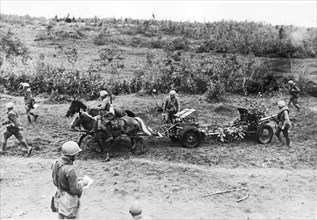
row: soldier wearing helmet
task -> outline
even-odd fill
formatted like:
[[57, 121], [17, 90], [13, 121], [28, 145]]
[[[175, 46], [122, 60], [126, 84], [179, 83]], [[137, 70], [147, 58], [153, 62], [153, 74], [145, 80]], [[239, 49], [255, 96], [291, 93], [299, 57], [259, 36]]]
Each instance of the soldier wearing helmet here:
[[289, 111], [288, 107], [285, 103], [284, 101], [279, 101], [278, 104], [279, 111], [277, 115], [278, 122], [278, 126], [277, 130], [275, 134], [280, 142], [283, 144], [285, 144], [284, 143], [280, 135], [281, 131], [286, 141], [286, 146], [290, 146], [289, 130], [291, 126], [290, 120], [289, 117]]
[[289, 80], [288, 82], [289, 86], [289, 92], [290, 96], [287, 106], [288, 104], [289, 108], [292, 103], [295, 108], [296, 106], [296, 108], [299, 113], [300, 109], [300, 108], [298, 104], [298, 101], [300, 90], [298, 86], [293, 80]]
[[169, 96], [166, 97], [165, 100], [163, 108], [163, 113], [165, 113], [165, 119], [166, 123], [169, 123], [170, 120], [172, 124], [174, 119], [174, 114], [176, 114], [180, 109], [180, 104], [178, 99], [177, 94], [175, 90], [171, 90], [169, 93]]
[[62, 146], [61, 154], [62, 153], [61, 158], [56, 161], [52, 166], [52, 174], [53, 184], [58, 188], [54, 196], [54, 206], [58, 214], [58, 219], [78, 219], [79, 213], [79, 199], [81, 196], [83, 191], [83, 187], [88, 184], [89, 180], [85, 177], [80, 180], [78, 178], [73, 164], [77, 156], [82, 150], [75, 141], [66, 141]]
[[133, 220], [152, 220], [153, 218], [149, 216], [143, 216], [142, 213], [142, 209], [139, 202], [136, 199], [131, 205], [129, 209], [129, 213], [131, 214]]
[[[102, 103], [98, 105], [99, 106], [92, 108], [100, 111], [100, 116], [97, 117], [97, 129], [102, 130], [107, 130], [107, 124], [109, 125], [108, 128], [111, 129], [111, 121], [114, 120], [115, 113], [114, 110], [112, 103], [111, 97], [107, 91], [106, 90], [102, 90], [101, 92], [100, 90], [100, 98], [102, 101]], [[112, 132], [107, 132], [109, 136], [107, 138], [109, 141], [112, 137]]]
[[4, 139], [2, 149], [3, 154], [6, 150], [7, 145], [7, 141], [13, 134], [17, 139], [27, 150], [27, 155], [29, 156], [31, 153], [33, 149], [33, 148], [28, 146], [28, 145], [24, 139], [21, 132], [22, 129], [21, 124], [19, 120], [19, 117], [16, 111], [13, 110], [14, 106], [15, 105], [11, 102], [10, 102], [6, 104], [8, 121], [2, 123], [2, 125], [7, 125], [6, 130], [4, 133]]
[[94, 109], [104, 111], [106, 113], [105, 115], [109, 113], [113, 114], [114, 116], [114, 111], [113, 109], [111, 95], [109, 95], [109, 94], [106, 90], [102, 90], [101, 92], [100, 90], [100, 98], [102, 102], [102, 103], [98, 105], [99, 106], [92, 108]]
[[24, 96], [25, 106], [27, 117], [29, 123], [32, 123], [31, 116], [35, 117], [34, 118], [34, 121], [36, 121], [39, 116], [39, 115], [33, 113], [31, 110], [34, 109], [35, 100], [32, 93], [30, 86], [28, 83], [20, 83], [20, 85], [22, 88], [24, 92]]

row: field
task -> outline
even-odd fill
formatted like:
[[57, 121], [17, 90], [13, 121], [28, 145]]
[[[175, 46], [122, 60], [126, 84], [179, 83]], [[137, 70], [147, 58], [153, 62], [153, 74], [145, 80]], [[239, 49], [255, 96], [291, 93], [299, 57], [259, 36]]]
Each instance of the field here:
[[[96, 152], [96, 147], [88, 137], [84, 142], [83, 150], [75, 164], [79, 176], [88, 175], [95, 181], [90, 188], [85, 191], [81, 200], [82, 204], [81, 215], [82, 219], [129, 219], [128, 208], [135, 197], [141, 201], [144, 214], [152, 216], [157, 219], [248, 219], [313, 219], [316, 214], [316, 153], [317, 101], [315, 97], [304, 95], [298, 100], [303, 109], [298, 114], [293, 107], [290, 114], [293, 127], [290, 131], [291, 147], [280, 146], [275, 137], [270, 144], [261, 145], [251, 138], [229, 143], [221, 143], [209, 137], [196, 149], [186, 149], [166, 138], [144, 137], [146, 150], [144, 154], [131, 154], [127, 137], [115, 142], [115, 153], [109, 162], [104, 162], [105, 156]], [[50, 200], [55, 190], [51, 180], [50, 164], [60, 156], [61, 145], [68, 140], [77, 140], [79, 134], [69, 130], [69, 125], [72, 119], [64, 117], [71, 102], [53, 103], [47, 95], [40, 94], [35, 98], [40, 107], [36, 110], [40, 116], [36, 123], [28, 124], [22, 96], [13, 96], [5, 90], [1, 95], [1, 121], [5, 118], [5, 103], [10, 101], [14, 102], [24, 128], [23, 133], [29, 145], [35, 148], [31, 157], [26, 158], [21, 145], [13, 138], [9, 139], [7, 154], [1, 155], [0, 204], [0, 219], [24, 218], [29, 219], [40, 219], [55, 218], [55, 214], [50, 211]], [[258, 100], [268, 108], [270, 114], [277, 113], [276, 102], [281, 99], [287, 100], [288, 94], [283, 90], [279, 96], [262, 95], [263, 97], [228, 94], [223, 101], [216, 103], [206, 102], [204, 95], [179, 94], [181, 108], [193, 108], [197, 109], [196, 116], [201, 126], [226, 124], [239, 117], [236, 107], [245, 106], [245, 99]], [[161, 114], [153, 110], [157, 102], [161, 102], [167, 93], [160, 93], [157, 101], [150, 95], [141, 92], [115, 96], [114, 102], [116, 106], [131, 110], [144, 120], [146, 125], [154, 129], [160, 129], [163, 123]], [[42, 52], [48, 62], [59, 66], [61, 60], [54, 57], [56, 52], [51, 41], [34, 41], [38, 26], [34, 25], [16, 26], [16, 31], [30, 49], [31, 55], [35, 58]], [[77, 69], [87, 69], [87, 63], [93, 62], [99, 63], [97, 51], [104, 47], [94, 45], [91, 38], [75, 40], [65, 40], [61, 44], [78, 46], [80, 56], [77, 65]], [[122, 62], [126, 68], [121, 71], [119, 77], [129, 79], [133, 71], [146, 62], [147, 48], [139, 48], [127, 46], [120, 46], [125, 58]], [[299, 76], [304, 73], [312, 80], [316, 80], [316, 59], [294, 59], [290, 68], [280, 70], [280, 73]], [[215, 192], [244, 187], [248, 189], [217, 195], [208, 195]], [[93, 106], [97, 104], [97, 100], [83, 100], [87, 104]], [[245, 200], [236, 202], [247, 195]], [[152, 50], [158, 54], [162, 50]], [[105, 75], [105, 79], [112, 76]]]

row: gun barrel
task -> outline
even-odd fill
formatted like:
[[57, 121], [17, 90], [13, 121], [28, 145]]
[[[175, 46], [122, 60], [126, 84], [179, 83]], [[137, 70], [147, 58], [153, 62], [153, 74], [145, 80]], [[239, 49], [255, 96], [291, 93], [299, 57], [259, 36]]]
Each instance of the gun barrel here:
[[274, 117], [278, 116], [276, 115], [270, 115], [272, 116], [268, 116], [260, 119], [260, 122], [264, 122], [269, 121], [272, 119], [274, 119]]

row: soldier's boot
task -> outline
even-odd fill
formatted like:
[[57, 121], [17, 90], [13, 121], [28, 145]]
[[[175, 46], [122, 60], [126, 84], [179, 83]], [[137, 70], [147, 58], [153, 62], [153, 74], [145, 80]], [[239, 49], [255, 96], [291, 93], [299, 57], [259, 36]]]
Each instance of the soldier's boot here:
[[286, 139], [286, 146], [289, 147], [290, 147], [290, 140], [287, 136], [285, 139]]
[[34, 115], [34, 122], [36, 122], [39, 116], [40, 115]]
[[25, 140], [22, 140], [21, 143], [27, 150], [27, 156], [30, 156], [31, 152], [32, 154], [33, 147], [31, 147], [27, 144]]
[[29, 123], [33, 123], [32, 122], [31, 118], [28, 114], [27, 118]]

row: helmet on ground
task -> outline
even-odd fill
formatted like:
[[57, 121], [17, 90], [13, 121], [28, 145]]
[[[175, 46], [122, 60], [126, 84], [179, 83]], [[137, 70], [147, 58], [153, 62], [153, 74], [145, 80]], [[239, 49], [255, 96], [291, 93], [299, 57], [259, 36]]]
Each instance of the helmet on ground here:
[[100, 92], [100, 97], [104, 97], [108, 95], [108, 92], [104, 90], [103, 90], [101, 91]]
[[286, 105], [284, 101], [279, 101], [278, 103], [278, 107], [282, 108], [283, 107]]
[[139, 215], [142, 213], [142, 209], [139, 202], [136, 200], [131, 204], [131, 205], [129, 209], [130, 214], [134, 216]]
[[30, 87], [29, 83], [20, 83], [21, 86], [26, 87]]
[[65, 155], [72, 156], [82, 151], [82, 150], [76, 142], [72, 141], [69, 141], [65, 142], [62, 146], [62, 154]]
[[294, 81], [293, 80], [289, 80], [288, 83], [289, 84], [294, 84]]
[[14, 103], [10, 102], [6, 104], [6, 108], [9, 109], [14, 107]]
[[171, 90], [169, 93], [170, 96], [175, 96], [176, 95], [176, 91], [175, 90]]

